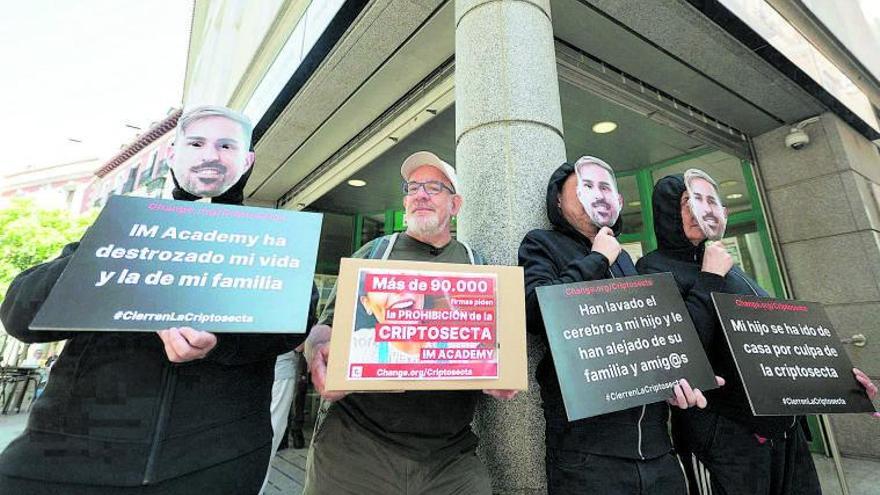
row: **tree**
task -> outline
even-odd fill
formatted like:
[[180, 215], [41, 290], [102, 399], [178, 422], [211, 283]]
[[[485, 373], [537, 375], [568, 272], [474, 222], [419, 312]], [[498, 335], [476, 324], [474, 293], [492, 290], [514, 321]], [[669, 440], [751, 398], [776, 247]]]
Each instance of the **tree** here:
[[42, 209], [35, 205], [32, 199], [18, 198], [12, 200], [10, 207], [0, 210], [0, 300], [4, 298], [9, 285], [16, 275], [29, 268], [57, 256], [64, 245], [80, 239], [90, 224], [94, 222], [98, 211], [76, 218], [65, 211]]

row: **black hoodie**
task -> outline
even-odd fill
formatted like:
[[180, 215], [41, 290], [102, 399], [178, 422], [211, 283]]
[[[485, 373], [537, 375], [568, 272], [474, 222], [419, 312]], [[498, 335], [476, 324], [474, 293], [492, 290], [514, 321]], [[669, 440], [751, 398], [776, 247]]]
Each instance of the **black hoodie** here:
[[[526, 301], [527, 330], [542, 337], [546, 345], [547, 339], [536, 292], [537, 287], [593, 280], [636, 275], [632, 260], [626, 252], [622, 250], [615, 263], [610, 266], [605, 256], [591, 251], [591, 242], [571, 225], [564, 217], [557, 201], [564, 182], [575, 171], [572, 164], [564, 163], [552, 175], [548, 185], [546, 200], [548, 217], [553, 226], [552, 230], [536, 229], [526, 235], [519, 248], [519, 263], [524, 269]], [[567, 420], [561, 393], [551, 354], [548, 349], [538, 366], [536, 377], [540, 385], [547, 427], [568, 430], [577, 429], [579, 434], [568, 436], [573, 440], [586, 443], [574, 446], [577, 450], [595, 454], [634, 459], [650, 459], [666, 454], [672, 449], [667, 427], [668, 405], [661, 402], [571, 422]], [[619, 219], [613, 228], [616, 236], [620, 231], [623, 220]]]
[[[762, 436], [775, 437], [794, 424], [794, 417], [756, 417], [752, 415], [744, 389], [720, 326], [711, 297], [711, 292], [768, 296], [765, 290], [735, 265], [724, 278], [701, 270], [706, 241], [695, 246], [685, 236], [681, 214], [681, 197], [686, 188], [682, 174], [664, 177], [654, 186], [653, 197], [654, 228], [659, 248], [638, 260], [637, 269], [640, 274], [671, 272], [676, 281], [715, 374], [726, 379], [725, 386], [705, 392], [709, 410], [739, 422], [746, 423]], [[695, 410], [687, 414], [699, 414]]]
[[[26, 343], [68, 340], [52, 369], [50, 381], [30, 413], [26, 430], [0, 454], [0, 470], [4, 475], [58, 483], [76, 483], [107, 486], [136, 486], [152, 484], [226, 462], [267, 447], [271, 442], [270, 403], [276, 357], [303, 342], [305, 335], [275, 335], [217, 334], [218, 344], [205, 358], [181, 364], [170, 363], [158, 336], [152, 332], [53, 332], [31, 331], [28, 327], [79, 244], [67, 245], [58, 259], [28, 269], [14, 279], [0, 308], [0, 316], [9, 334]], [[212, 202], [240, 204], [248, 171], [236, 185]], [[313, 285], [310, 314], [314, 313], [318, 295]], [[175, 189], [176, 199], [184, 191]]]

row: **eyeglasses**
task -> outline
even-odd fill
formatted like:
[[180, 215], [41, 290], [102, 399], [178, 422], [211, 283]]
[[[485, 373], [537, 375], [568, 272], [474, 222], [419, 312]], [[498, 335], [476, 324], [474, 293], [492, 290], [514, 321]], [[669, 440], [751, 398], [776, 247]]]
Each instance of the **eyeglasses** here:
[[402, 185], [403, 192], [407, 195], [414, 195], [418, 193], [419, 189], [424, 189], [426, 193], [431, 196], [438, 194], [445, 190], [452, 194], [456, 194], [453, 190], [440, 181], [430, 181], [422, 182], [412, 181], [408, 182], [404, 181]]

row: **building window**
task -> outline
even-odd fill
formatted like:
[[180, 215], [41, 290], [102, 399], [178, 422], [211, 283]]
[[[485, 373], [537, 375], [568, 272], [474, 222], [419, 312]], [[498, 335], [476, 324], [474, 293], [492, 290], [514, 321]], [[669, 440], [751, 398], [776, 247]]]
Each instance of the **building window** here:
[[129, 169], [127, 175], [120, 173], [120, 176], [127, 177], [123, 186], [122, 190], [122, 194], [126, 194], [130, 193], [134, 190], [136, 183], [138, 174], [138, 170], [139, 164], [136, 164]]
[[774, 255], [770, 246], [770, 240], [762, 214], [756, 187], [749, 163], [720, 151], [702, 151], [683, 156], [651, 168], [653, 183], [670, 174], [680, 174], [690, 168], [698, 168], [706, 172], [718, 182], [722, 202], [728, 209], [729, 214], [727, 228], [723, 241], [737, 264], [774, 297], [784, 297], [781, 277]]
[[151, 154], [147, 162], [147, 165], [141, 174], [138, 183], [138, 187], [142, 186], [148, 182], [153, 179], [154, 175], [153, 175], [156, 163], [158, 151], [154, 150]]
[[114, 183], [113, 187], [112, 194], [121, 194], [124, 186], [127, 175], [123, 174], [122, 171], [117, 170], [114, 179]]
[[167, 159], [163, 159], [158, 162], [158, 168], [156, 172], [155, 177], [160, 178], [165, 177], [170, 169], [170, 165]]

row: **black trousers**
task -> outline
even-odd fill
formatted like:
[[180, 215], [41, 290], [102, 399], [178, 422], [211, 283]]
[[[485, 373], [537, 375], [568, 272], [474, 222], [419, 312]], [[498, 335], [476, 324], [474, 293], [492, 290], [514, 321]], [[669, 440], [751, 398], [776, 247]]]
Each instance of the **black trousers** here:
[[796, 424], [788, 430], [783, 438], [769, 439], [758, 436], [745, 425], [709, 411], [688, 410], [685, 414], [677, 411], [673, 416], [673, 437], [686, 465], [690, 466], [690, 454], [700, 461], [709, 472], [713, 495], [821, 495], [821, 490], [817, 474], [807, 442], [800, 424]]
[[271, 444], [266, 447], [232, 460], [179, 477], [161, 482], [154, 485], [124, 487], [58, 483], [0, 475], [0, 494], [19, 495], [185, 495], [200, 494], [223, 495], [257, 495], [262, 485], [268, 466]]
[[560, 429], [552, 420], [548, 420], [545, 432], [546, 444], [546, 456], [545, 461], [548, 495], [687, 495], [687, 485], [683, 468], [678, 456], [671, 452], [649, 459], [636, 459], [599, 455], [590, 452], [589, 439], [580, 437], [578, 429]]
[[567, 451], [554, 451], [548, 448], [546, 469], [547, 473], [548, 495], [684, 495], [688, 493], [683, 469], [677, 456], [673, 452], [654, 459], [636, 460]]
[[305, 406], [307, 395], [308, 386], [310, 378], [308, 371], [308, 365], [302, 353], [295, 353], [297, 361], [296, 368], [296, 380], [293, 397], [292, 408], [288, 417], [288, 432], [302, 432], [305, 419]]

